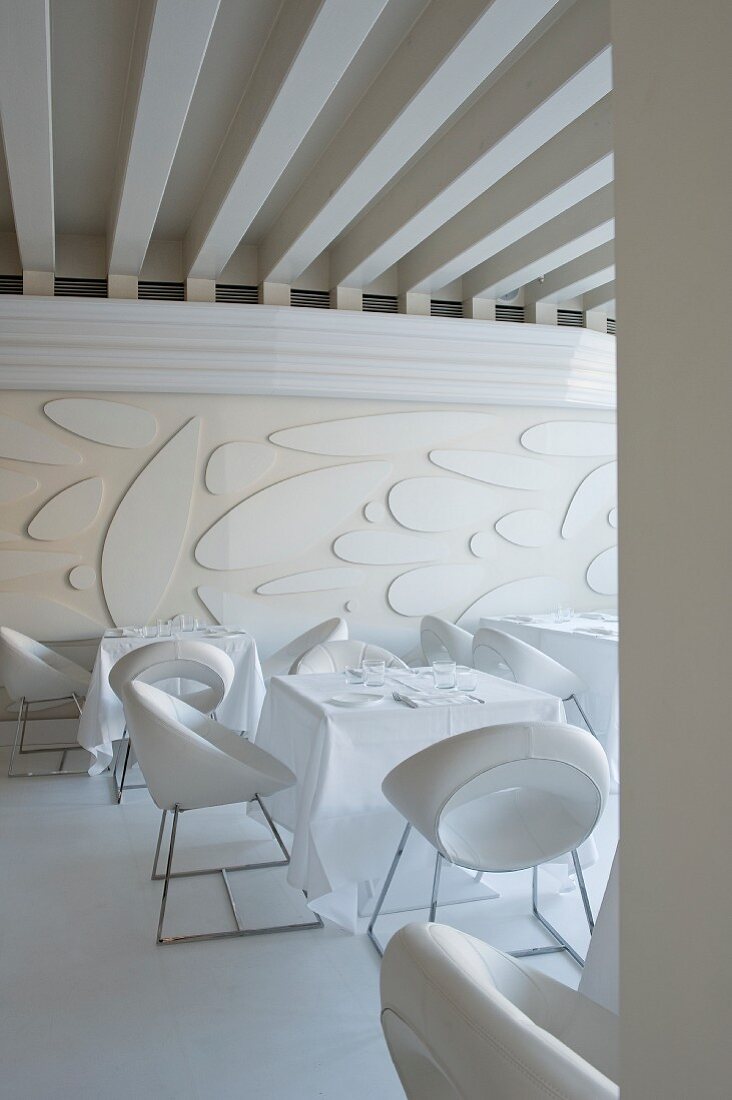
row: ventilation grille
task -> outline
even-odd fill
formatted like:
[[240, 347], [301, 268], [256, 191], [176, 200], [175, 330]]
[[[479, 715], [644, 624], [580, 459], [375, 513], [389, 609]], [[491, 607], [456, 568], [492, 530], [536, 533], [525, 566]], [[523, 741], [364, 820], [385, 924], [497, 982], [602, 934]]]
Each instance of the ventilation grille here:
[[290, 294], [290, 305], [294, 307], [304, 307], [326, 309], [330, 309], [330, 294], [328, 291], [312, 290], [300, 290], [292, 288]]
[[616, 334], [616, 320], [613, 318], [607, 318], [607, 328], [606, 330], [608, 334]]
[[23, 284], [22, 275], [5, 275], [0, 277], [0, 294], [4, 294], [23, 295]]
[[363, 294], [362, 303], [363, 312], [398, 313], [398, 300], [397, 296], [370, 294]]
[[54, 296], [66, 296], [92, 298], [106, 298], [108, 295], [106, 279], [55, 277], [54, 282]]
[[216, 284], [215, 291], [215, 302], [247, 304], [258, 304], [258, 286], [230, 284]]
[[138, 299], [145, 300], [158, 300], [181, 301], [185, 301], [185, 290], [184, 283], [155, 281], [138, 281]]
[[520, 323], [524, 323], [524, 307], [520, 305], [507, 305], [497, 302], [495, 308], [495, 317], [496, 321], [504, 321]]
[[579, 327], [583, 327], [583, 315], [582, 311], [562, 309], [557, 309], [557, 324], [560, 326]]
[[431, 316], [459, 318], [463, 316], [463, 306], [461, 301], [452, 301], [432, 299], [430, 303], [430, 312]]

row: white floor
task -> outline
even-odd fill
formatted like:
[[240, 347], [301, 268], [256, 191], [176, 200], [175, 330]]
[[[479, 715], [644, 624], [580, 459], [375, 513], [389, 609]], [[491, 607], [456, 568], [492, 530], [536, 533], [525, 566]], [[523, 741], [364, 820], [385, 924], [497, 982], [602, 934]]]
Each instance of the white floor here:
[[[379, 960], [365, 936], [350, 937], [331, 926], [321, 930], [164, 947], [154, 945], [161, 886], [149, 880], [159, 816], [146, 791], [130, 792], [121, 808], [112, 803], [110, 778], [6, 779], [7, 749], [0, 756], [0, 1094], [4, 1100], [127, 1099], [285, 1100], [395, 1098], [403, 1096], [380, 1033], [378, 987]], [[277, 857], [262, 828], [236, 808], [183, 815], [176, 852], [181, 868]], [[491, 879], [501, 892], [499, 900], [444, 909], [440, 917], [505, 948], [547, 942], [527, 915], [529, 879], [522, 874]], [[309, 918], [301, 897], [285, 885], [283, 870], [246, 872], [235, 876], [235, 891], [245, 920], [269, 924]], [[171, 933], [228, 927], [230, 916], [220, 878], [212, 876], [173, 882], [169, 903]], [[547, 914], [573, 941], [587, 945], [578, 893], [559, 894], [557, 879], [541, 874]], [[614, 797], [596, 834], [601, 861], [586, 874], [595, 908], [601, 899], [617, 837], [617, 801]], [[574, 985], [580, 972], [565, 955], [538, 958], [535, 965]], [[387, 916], [382, 925], [385, 939], [399, 922]]]

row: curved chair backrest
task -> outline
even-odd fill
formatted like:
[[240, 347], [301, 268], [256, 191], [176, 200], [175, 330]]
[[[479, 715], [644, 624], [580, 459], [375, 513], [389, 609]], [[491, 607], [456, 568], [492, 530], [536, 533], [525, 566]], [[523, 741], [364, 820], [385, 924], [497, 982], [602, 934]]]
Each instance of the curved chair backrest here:
[[392, 1058], [408, 1100], [546, 1100], [547, 1096], [576, 1100], [618, 1100], [617, 1017], [569, 987], [478, 940], [446, 925], [411, 923], [390, 939], [381, 967], [381, 1022]]
[[332, 641], [348, 639], [348, 626], [345, 620], [336, 616], [321, 623], [296, 637], [262, 662], [262, 671], [265, 678], [275, 675], [286, 675], [294, 671], [294, 667], [302, 656], [317, 644], [326, 643]]
[[530, 868], [564, 855], [579, 847], [594, 829], [606, 805], [609, 786], [609, 770], [605, 752], [589, 732], [566, 724], [535, 722], [490, 726], [439, 741], [402, 762], [388, 774], [381, 787], [387, 799], [447, 860], [473, 870], [501, 872]]
[[200, 712], [152, 685], [133, 679], [121, 688], [127, 726], [134, 751], [153, 799], [160, 809], [172, 809], [177, 805], [181, 810], [251, 801], [255, 795], [269, 795], [293, 785], [296, 779], [288, 768], [266, 752]]
[[[203, 642], [184, 639], [154, 642], [131, 650], [115, 663], [109, 673], [110, 686], [120, 698], [125, 684], [135, 679], [152, 684], [173, 680], [181, 680], [181, 690], [174, 693], [184, 698], [200, 712], [209, 713], [217, 708], [227, 695], [233, 681], [235, 670], [230, 657], [217, 647]], [[205, 685], [202, 691], [183, 690], [183, 683]]]
[[0, 627], [0, 680], [13, 701], [23, 698], [31, 702], [38, 702], [69, 697], [73, 694], [85, 696], [91, 676], [85, 669], [24, 634], [6, 627]]
[[337, 641], [316, 645], [301, 657], [294, 667], [293, 672], [297, 674], [339, 672], [344, 671], [346, 667], [360, 667], [364, 660], [383, 659], [388, 668], [406, 669], [407, 667], [403, 661], [388, 650], [376, 645], [355, 640]]
[[584, 684], [577, 675], [533, 646], [504, 632], [491, 628], [481, 628], [476, 633], [473, 644], [473, 662], [476, 668], [492, 674], [501, 675], [498, 665], [502, 662], [506, 665], [517, 683], [557, 696], [565, 700], [584, 689]]
[[473, 645], [473, 635], [467, 631], [445, 620], [435, 616], [424, 616], [421, 621], [420, 632], [420, 639], [423, 652], [426, 659], [429, 663], [446, 653], [458, 664], [472, 667], [473, 663], [472, 649]]

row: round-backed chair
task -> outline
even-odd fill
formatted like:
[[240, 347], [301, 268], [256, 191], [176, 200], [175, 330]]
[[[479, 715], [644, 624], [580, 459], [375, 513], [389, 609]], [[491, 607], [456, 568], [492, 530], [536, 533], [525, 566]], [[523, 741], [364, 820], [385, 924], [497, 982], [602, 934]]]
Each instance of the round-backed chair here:
[[[149, 684], [168, 684], [169, 692], [200, 712], [206, 714], [214, 714], [229, 692], [235, 672], [231, 658], [216, 646], [200, 641], [184, 639], [158, 640], [131, 650], [116, 661], [109, 673], [109, 683], [116, 695], [121, 699], [124, 686], [129, 682], [136, 679]], [[112, 771], [117, 791], [117, 803], [121, 802], [127, 774], [131, 761], [131, 744], [125, 730]], [[121, 781], [117, 784], [117, 765], [126, 738], [126, 745]], [[126, 789], [137, 789], [144, 784], [136, 784]]]
[[387, 668], [398, 669], [407, 669], [407, 665], [397, 656], [380, 646], [355, 640], [328, 642], [314, 646], [298, 660], [292, 670], [296, 674], [343, 672], [348, 667], [360, 667], [365, 660], [376, 660], [383, 659]]
[[348, 625], [344, 619], [337, 617], [327, 620], [299, 635], [269, 657], [262, 661], [262, 670], [265, 681], [274, 675], [286, 675], [294, 671], [294, 667], [302, 656], [316, 645], [333, 641], [348, 639]]
[[[228, 875], [236, 871], [287, 865], [289, 854], [263, 802], [263, 798], [295, 784], [294, 774], [273, 756], [201, 712], [157, 687], [136, 679], [126, 681], [121, 690], [126, 722], [132, 744], [151, 795], [162, 815], [153, 865], [152, 879], [164, 881], [157, 933], [158, 944], [209, 940], [322, 927], [320, 917], [302, 923], [252, 928], [244, 927], [232, 893]], [[258, 804], [283, 857], [277, 860], [173, 872], [174, 851], [180, 815], [189, 810], [252, 802]], [[171, 879], [221, 873], [236, 926], [231, 930], [172, 936], [164, 935], [164, 920]], [[160, 874], [158, 864], [168, 813], [173, 814], [165, 870]]]
[[422, 618], [420, 628], [420, 640], [423, 653], [428, 663], [446, 654], [459, 665], [472, 667], [473, 661], [472, 653], [473, 643], [473, 634], [439, 617], [429, 615]]
[[585, 960], [545, 918], [538, 905], [538, 866], [571, 853], [590, 933], [594, 923], [577, 849], [592, 833], [606, 806], [609, 784], [608, 763], [600, 744], [583, 729], [559, 723], [527, 722], [485, 727], [441, 740], [403, 761], [386, 776], [381, 790], [407, 823], [369, 924], [368, 933], [380, 954], [383, 950], [375, 934], [375, 925], [412, 827], [437, 850], [429, 921], [436, 919], [441, 868], [444, 861], [477, 872], [500, 873], [532, 869], [532, 906], [534, 915], [557, 944], [512, 951], [517, 957], [566, 950], [581, 967]]
[[388, 943], [381, 969], [381, 1021], [387, 1044], [408, 1100], [546, 1100], [550, 1097], [574, 1100], [618, 1100], [618, 1017], [575, 990], [460, 931], [442, 924], [412, 924], [400, 929]]
[[[71, 702], [80, 717], [91, 674], [84, 668], [24, 634], [6, 627], [0, 627], [0, 680], [14, 704], [18, 704], [18, 718], [8, 772], [10, 778], [58, 775], [80, 775], [81, 771], [63, 770], [68, 752], [82, 749], [77, 743], [61, 743], [26, 745], [25, 737], [29, 710], [33, 707], [44, 709], [66, 702]], [[58, 769], [23, 772], [14, 771], [17, 757], [49, 752], [61, 752], [61, 758]]]
[[476, 669], [506, 678], [506, 667], [511, 677], [518, 683], [559, 697], [565, 703], [573, 701], [588, 731], [597, 736], [577, 696], [586, 690], [586, 686], [580, 677], [563, 665], [528, 643], [509, 634], [492, 628], [481, 628], [476, 633], [473, 644], [473, 663]]

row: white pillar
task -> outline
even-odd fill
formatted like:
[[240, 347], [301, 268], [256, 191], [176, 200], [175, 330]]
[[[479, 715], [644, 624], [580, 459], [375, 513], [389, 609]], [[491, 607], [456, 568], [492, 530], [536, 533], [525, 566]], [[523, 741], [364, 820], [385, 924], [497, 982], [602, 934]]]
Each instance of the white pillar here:
[[463, 300], [463, 317], [467, 318], [483, 320], [495, 320], [495, 311], [496, 303], [494, 299], [476, 297]]
[[710, 1100], [731, 1095], [732, 975], [732, 795], [732, 667], [730, 661], [730, 612], [732, 608], [732, 375], [730, 322], [724, 308], [711, 308], [694, 321], [679, 306], [680, 287], [688, 301], [702, 301], [714, 292], [724, 302], [732, 268], [730, 220], [732, 65], [732, 6], [728, 1], [612, 0], [614, 66], [615, 180], [619, 389], [619, 425], [622, 786], [621, 791], [621, 1094], [624, 1100]]
[[34, 296], [54, 296], [54, 272], [39, 271], [23, 269], [23, 294]]
[[429, 316], [431, 308], [431, 295], [419, 292], [409, 291], [399, 295], [398, 300], [398, 309], [400, 313], [415, 315]]
[[188, 277], [185, 282], [185, 295], [187, 301], [208, 302], [215, 302], [216, 284], [214, 280]]
[[117, 274], [109, 273], [108, 278], [107, 289], [108, 297], [112, 299], [137, 299], [138, 295], [138, 277], [133, 275]]
[[330, 290], [330, 302], [331, 308], [344, 310], [357, 311], [362, 311], [363, 307], [363, 290], [344, 286], [339, 286]]
[[259, 285], [259, 304], [283, 306], [290, 306], [290, 286], [286, 284], [270, 282], [265, 281]]

